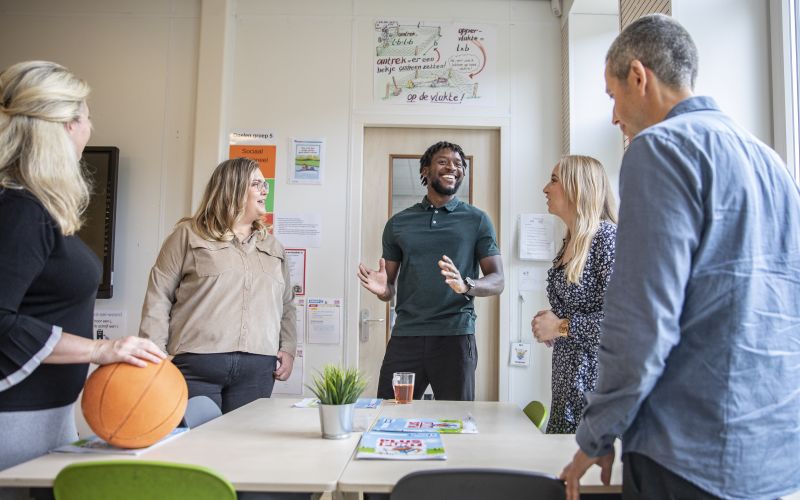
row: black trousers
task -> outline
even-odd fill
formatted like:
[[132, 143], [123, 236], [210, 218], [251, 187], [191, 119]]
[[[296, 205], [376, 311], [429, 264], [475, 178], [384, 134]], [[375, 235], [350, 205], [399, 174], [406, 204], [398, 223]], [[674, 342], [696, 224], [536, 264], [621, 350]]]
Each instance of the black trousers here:
[[700, 500], [717, 500], [718, 498], [670, 471], [645, 455], [631, 452], [623, 455], [623, 500], [681, 500], [685, 499]]
[[240, 352], [205, 354], [185, 353], [174, 356], [173, 362], [183, 374], [186, 380], [190, 397], [205, 395], [212, 399], [221, 409], [224, 414], [260, 398], [267, 398], [271, 396], [274, 384], [273, 372], [276, 368], [277, 357]]
[[420, 399], [429, 383], [437, 400], [474, 401], [475, 383], [475, 373], [478, 357], [474, 334], [446, 336], [391, 336], [380, 371], [377, 397], [385, 399], [393, 399], [392, 376], [394, 372], [415, 372], [414, 399]]

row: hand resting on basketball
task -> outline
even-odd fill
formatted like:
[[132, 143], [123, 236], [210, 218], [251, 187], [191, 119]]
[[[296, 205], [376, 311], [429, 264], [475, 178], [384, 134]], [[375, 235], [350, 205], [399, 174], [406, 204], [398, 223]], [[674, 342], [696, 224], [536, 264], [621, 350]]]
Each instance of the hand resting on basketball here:
[[149, 339], [130, 336], [116, 339], [92, 340], [64, 332], [52, 352], [43, 362], [50, 364], [85, 363], [89, 362], [101, 365], [119, 362], [125, 362], [136, 366], [143, 367], [149, 362], [156, 364], [167, 356]]
[[90, 362], [101, 365], [117, 362], [125, 362], [133, 365], [142, 367], [146, 366], [145, 360], [157, 365], [166, 356], [151, 340], [142, 338], [130, 336], [111, 340], [96, 340], [90, 360]]

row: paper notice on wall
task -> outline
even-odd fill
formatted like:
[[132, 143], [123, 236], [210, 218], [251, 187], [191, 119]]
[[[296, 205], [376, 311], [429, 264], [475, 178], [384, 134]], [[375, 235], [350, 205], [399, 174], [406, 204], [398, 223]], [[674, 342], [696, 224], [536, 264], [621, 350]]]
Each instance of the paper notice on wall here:
[[520, 221], [519, 246], [519, 258], [522, 260], [540, 260], [551, 261], [555, 256], [554, 225], [552, 216], [545, 214], [520, 214]]
[[126, 329], [126, 312], [122, 310], [96, 310], [94, 312], [94, 337], [97, 339], [120, 338], [129, 335]]
[[308, 298], [306, 306], [307, 320], [307, 343], [330, 344], [339, 344], [341, 339], [342, 303], [342, 299], [322, 298]]
[[535, 292], [544, 290], [547, 276], [545, 269], [533, 268], [523, 268], [519, 270], [519, 279], [518, 290], [521, 292]]
[[291, 285], [296, 296], [301, 296], [305, 295], [306, 267], [306, 249], [285, 248], [285, 253], [289, 270]]
[[297, 338], [296, 340], [298, 344], [302, 344], [305, 340], [306, 336], [306, 316], [305, 297], [296, 297], [294, 301], [296, 313], [296, 332]]
[[274, 215], [274, 236], [287, 248], [317, 248], [321, 246], [321, 215], [317, 213], [289, 213], [281, 212]]
[[530, 363], [530, 344], [528, 343], [516, 342], [511, 344], [509, 364], [511, 366], [528, 366]]

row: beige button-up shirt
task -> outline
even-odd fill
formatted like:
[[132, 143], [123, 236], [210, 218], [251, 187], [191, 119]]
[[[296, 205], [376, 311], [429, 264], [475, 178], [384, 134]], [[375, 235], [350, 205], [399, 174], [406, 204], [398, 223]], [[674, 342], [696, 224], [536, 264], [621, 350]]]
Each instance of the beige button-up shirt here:
[[229, 242], [210, 241], [202, 238], [193, 231], [189, 221], [183, 221], [166, 239], [150, 275], [142, 313], [139, 336], [150, 339], [169, 354], [241, 352], [276, 356], [278, 349], [295, 356], [296, 346], [296, 314], [287, 262], [282, 245], [271, 234], [259, 242], [254, 236], [242, 244], [236, 239]]

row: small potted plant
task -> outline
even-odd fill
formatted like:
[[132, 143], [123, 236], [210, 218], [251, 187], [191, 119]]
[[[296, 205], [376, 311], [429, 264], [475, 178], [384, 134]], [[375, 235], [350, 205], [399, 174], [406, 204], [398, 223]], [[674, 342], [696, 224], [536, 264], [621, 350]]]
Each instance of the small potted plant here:
[[364, 376], [355, 368], [344, 369], [333, 365], [325, 365], [321, 374], [318, 372], [313, 376], [312, 385], [306, 385], [319, 400], [319, 406], [322, 436], [329, 439], [340, 439], [348, 437], [352, 429], [353, 409], [358, 398], [366, 387], [367, 382]]

